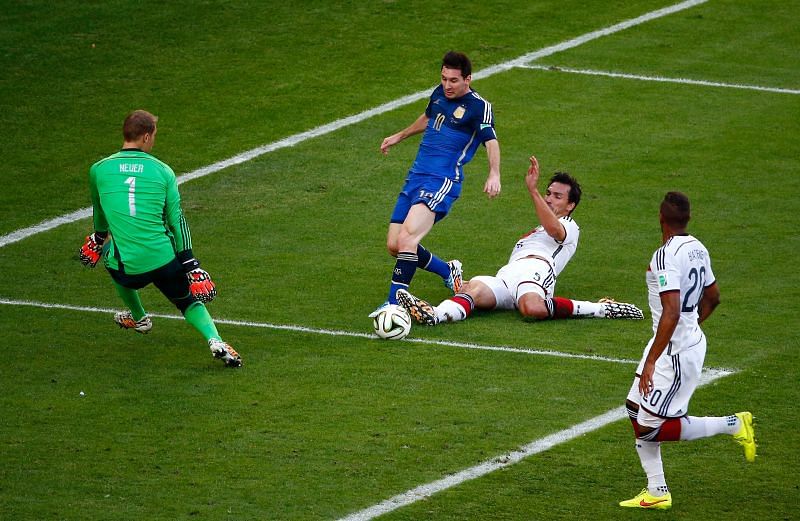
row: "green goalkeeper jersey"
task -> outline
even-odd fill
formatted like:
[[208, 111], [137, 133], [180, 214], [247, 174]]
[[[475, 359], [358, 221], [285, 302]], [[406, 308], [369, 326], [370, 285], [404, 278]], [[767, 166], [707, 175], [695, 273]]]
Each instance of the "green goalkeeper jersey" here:
[[191, 249], [191, 236], [180, 206], [180, 197], [174, 172], [168, 165], [149, 154], [137, 149], [125, 149], [97, 162], [90, 168], [89, 176], [95, 231], [110, 231], [110, 237], [105, 255], [105, 266], [131, 274], [140, 274], [162, 267], [175, 258], [176, 252]]

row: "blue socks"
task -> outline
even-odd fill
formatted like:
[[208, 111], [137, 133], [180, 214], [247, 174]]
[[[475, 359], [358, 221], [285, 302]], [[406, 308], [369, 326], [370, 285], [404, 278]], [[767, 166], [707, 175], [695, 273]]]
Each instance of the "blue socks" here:
[[436, 274], [444, 279], [448, 279], [450, 275], [450, 268], [447, 263], [434, 255], [421, 245], [418, 245], [417, 250], [418, 264], [417, 266], [425, 270]]
[[400, 252], [398, 253], [388, 297], [389, 304], [397, 304], [396, 293], [398, 289], [407, 289], [415, 273], [418, 263], [418, 258], [417, 254], [408, 252]]

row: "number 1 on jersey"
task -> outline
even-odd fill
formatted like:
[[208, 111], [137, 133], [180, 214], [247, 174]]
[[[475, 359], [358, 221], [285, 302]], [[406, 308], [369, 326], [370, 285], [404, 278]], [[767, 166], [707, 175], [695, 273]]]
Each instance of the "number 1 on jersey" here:
[[129, 185], [128, 199], [129, 203], [129, 213], [132, 217], [136, 215], [135, 198], [135, 186], [136, 178], [132, 176], [126, 179], [125, 183]]

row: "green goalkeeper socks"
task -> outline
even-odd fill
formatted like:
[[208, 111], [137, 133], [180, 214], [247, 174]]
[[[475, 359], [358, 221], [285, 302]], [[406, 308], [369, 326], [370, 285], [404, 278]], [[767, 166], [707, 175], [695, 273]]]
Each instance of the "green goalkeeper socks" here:
[[212, 319], [205, 306], [199, 302], [195, 302], [185, 310], [184, 315], [185, 320], [204, 336], [207, 341], [211, 339], [221, 340], [216, 327]]
[[146, 313], [144, 309], [137, 290], [131, 289], [120, 285], [112, 279], [114, 285], [118, 294], [125, 305], [131, 312], [134, 320], [138, 321], [145, 317]]
[[[183, 314], [186, 321], [202, 334], [206, 341], [213, 339], [221, 340], [218, 332], [213, 320], [204, 305], [200, 302], [195, 302], [188, 307]], [[138, 291], [120, 285], [112, 280], [119, 296], [131, 312], [134, 320], [138, 321], [147, 315], [143, 307]]]

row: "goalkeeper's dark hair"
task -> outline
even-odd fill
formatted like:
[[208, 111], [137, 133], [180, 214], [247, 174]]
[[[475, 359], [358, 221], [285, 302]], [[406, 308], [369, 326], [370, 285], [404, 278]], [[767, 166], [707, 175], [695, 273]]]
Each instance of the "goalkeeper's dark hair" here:
[[442, 67], [461, 71], [461, 76], [466, 79], [472, 72], [472, 65], [470, 59], [465, 54], [454, 51], [449, 51], [444, 56], [442, 60]]
[[127, 116], [123, 124], [123, 137], [127, 142], [135, 141], [146, 134], [154, 134], [158, 118], [152, 114], [144, 110], [135, 110]]
[[686, 228], [691, 217], [691, 211], [689, 199], [687, 195], [681, 192], [671, 191], [665, 195], [660, 207], [660, 212], [665, 223], [672, 228], [679, 229]]
[[573, 209], [579, 204], [581, 198], [582, 192], [581, 186], [575, 178], [568, 173], [564, 172], [556, 172], [551, 178], [547, 186], [555, 182], [565, 184], [570, 186], [568, 197], [568, 202], [574, 203], [575, 207]]

